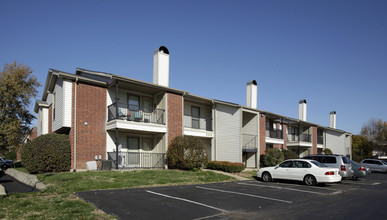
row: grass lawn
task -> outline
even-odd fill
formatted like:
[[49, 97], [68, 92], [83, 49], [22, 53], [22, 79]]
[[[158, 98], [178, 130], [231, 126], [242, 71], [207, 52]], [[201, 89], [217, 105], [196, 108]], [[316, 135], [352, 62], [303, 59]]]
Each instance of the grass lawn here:
[[81, 200], [74, 195], [75, 192], [104, 189], [117, 189], [124, 188], [170, 185], [196, 184], [218, 182], [235, 180], [234, 178], [211, 172], [198, 171], [194, 172], [171, 170], [143, 170], [141, 171], [103, 171], [95, 172], [65, 173], [55, 173], [38, 175], [38, 179], [47, 185], [48, 187], [45, 191], [29, 193], [8, 195], [0, 198], [0, 219], [97, 219], [106, 219], [113, 218], [98, 210], [92, 205]]

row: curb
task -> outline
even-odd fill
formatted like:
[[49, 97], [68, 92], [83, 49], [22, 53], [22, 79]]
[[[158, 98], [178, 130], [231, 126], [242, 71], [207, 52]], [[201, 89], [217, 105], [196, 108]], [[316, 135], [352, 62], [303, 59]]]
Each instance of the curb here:
[[46, 189], [46, 185], [39, 181], [37, 177], [37, 176], [25, 173], [11, 168], [5, 170], [5, 173], [13, 177], [19, 181], [27, 185], [34, 187], [39, 190], [44, 190]]
[[240, 181], [246, 180], [250, 180], [248, 179], [247, 178], [236, 175], [229, 173], [221, 171], [215, 170], [205, 169], [201, 169], [204, 171], [210, 171], [221, 174], [232, 177], [236, 178], [238, 180], [242, 180]]
[[4, 187], [0, 184], [0, 196], [4, 196], [7, 195], [7, 194]]

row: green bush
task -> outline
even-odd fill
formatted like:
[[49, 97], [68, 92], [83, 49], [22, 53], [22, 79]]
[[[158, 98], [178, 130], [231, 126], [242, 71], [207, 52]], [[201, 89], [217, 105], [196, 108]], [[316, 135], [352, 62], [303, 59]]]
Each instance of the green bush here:
[[31, 173], [37, 173], [56, 172], [69, 171], [71, 167], [71, 149], [69, 139], [67, 135], [53, 134], [49, 134], [40, 136], [33, 140], [29, 142], [22, 148], [21, 155], [21, 159], [24, 167]]
[[284, 160], [284, 153], [278, 149], [276, 148], [271, 148], [266, 150], [264, 155], [261, 155], [261, 167], [275, 166]]
[[196, 170], [206, 166], [208, 161], [207, 152], [206, 148], [200, 141], [197, 137], [187, 136], [176, 136], [171, 142], [168, 148], [167, 157], [168, 167], [172, 169], [192, 170]]
[[291, 159], [299, 159], [299, 157], [297, 153], [293, 151], [289, 150], [284, 150], [283, 152], [284, 156], [284, 160]]
[[235, 173], [243, 171], [245, 168], [244, 164], [240, 163], [236, 163], [225, 161], [209, 161], [207, 167], [208, 169], [224, 171], [224, 172]]
[[3, 156], [7, 159], [14, 160], [15, 162], [16, 158], [16, 152], [15, 152], [12, 151], [7, 153]]
[[326, 148], [323, 150], [324, 154], [329, 155], [333, 154], [333, 152], [328, 148]]

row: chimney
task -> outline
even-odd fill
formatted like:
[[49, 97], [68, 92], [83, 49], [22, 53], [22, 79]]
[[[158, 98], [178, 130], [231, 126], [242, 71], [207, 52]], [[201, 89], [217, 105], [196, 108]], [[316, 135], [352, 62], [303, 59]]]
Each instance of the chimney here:
[[252, 80], [248, 82], [247, 81], [246, 92], [246, 106], [252, 108], [256, 109], [257, 107], [257, 84], [256, 80]]
[[300, 100], [299, 103], [299, 120], [306, 121], [307, 107], [307, 103], [305, 99], [304, 100]]
[[154, 53], [154, 58], [153, 79], [153, 83], [159, 85], [167, 87], [169, 87], [169, 53], [168, 49], [164, 46], [160, 46]]
[[330, 128], [332, 128], [336, 129], [336, 113], [335, 111], [331, 111], [330, 114]]

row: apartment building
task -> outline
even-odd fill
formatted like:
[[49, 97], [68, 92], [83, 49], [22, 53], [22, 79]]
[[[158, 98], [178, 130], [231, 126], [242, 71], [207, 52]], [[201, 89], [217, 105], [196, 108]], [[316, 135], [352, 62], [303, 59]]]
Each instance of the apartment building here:
[[306, 122], [306, 100], [300, 101], [300, 109], [304, 111], [298, 120], [257, 109], [257, 82], [253, 80], [246, 83], [246, 106], [193, 95], [186, 91], [169, 88], [169, 50], [163, 46], [154, 51], [154, 60], [153, 83], [145, 82], [113, 74], [77, 68], [74, 74], [52, 69], [48, 72], [41, 100], [36, 101], [35, 111], [38, 115], [37, 130], [38, 136], [50, 133], [61, 133], [70, 135], [72, 169], [86, 169], [86, 161], [92, 161], [96, 159], [111, 160], [114, 168], [166, 168], [165, 155], [171, 140], [178, 135], [186, 135], [198, 137], [207, 148], [209, 160], [240, 162], [249, 167], [259, 167], [259, 156], [272, 147], [293, 150], [301, 156], [320, 152], [327, 147], [339, 154], [350, 154], [351, 134], [335, 128], [336, 114], [330, 115], [332, 126], [326, 127]]

